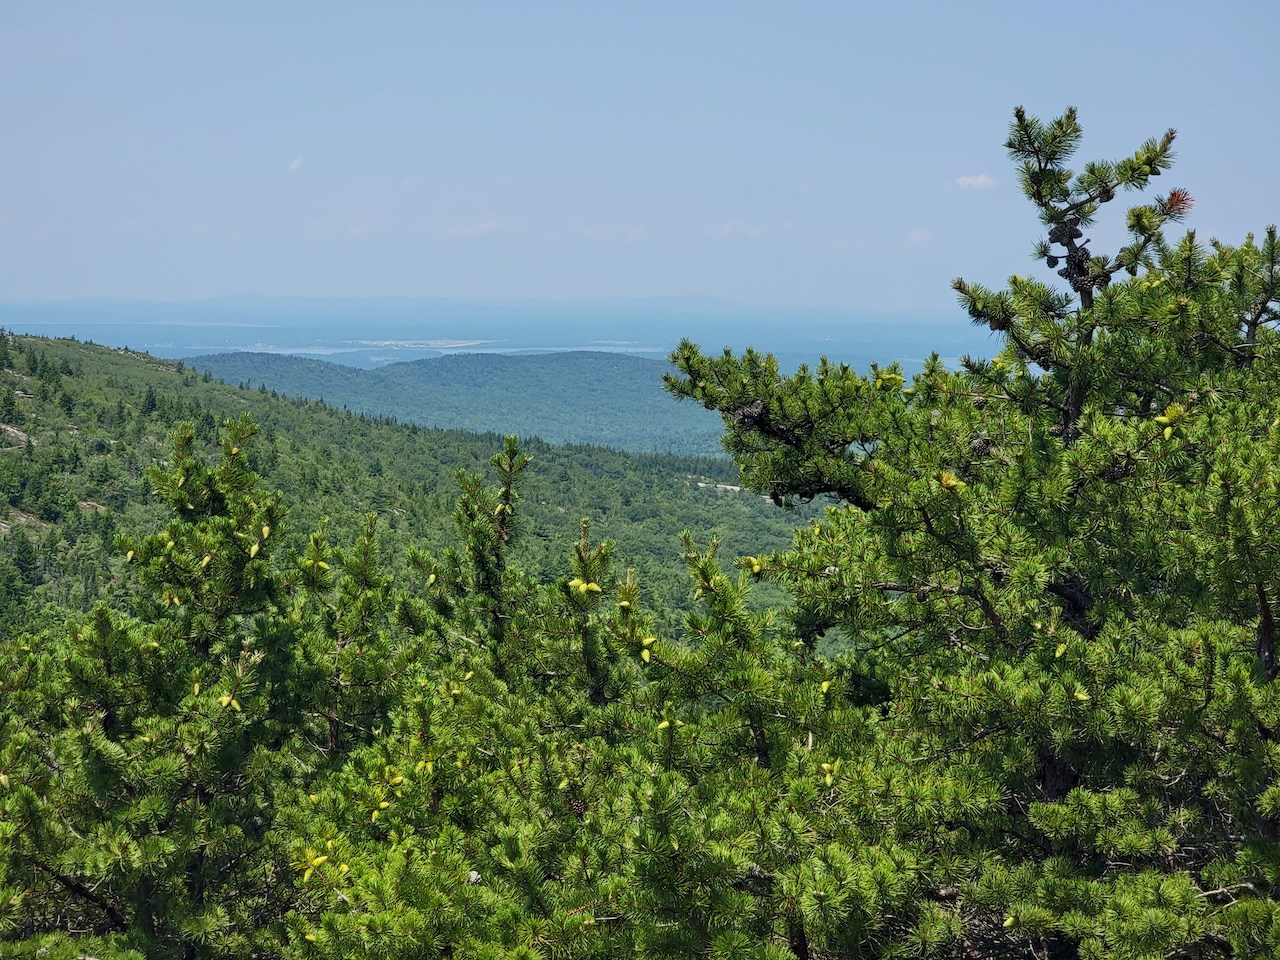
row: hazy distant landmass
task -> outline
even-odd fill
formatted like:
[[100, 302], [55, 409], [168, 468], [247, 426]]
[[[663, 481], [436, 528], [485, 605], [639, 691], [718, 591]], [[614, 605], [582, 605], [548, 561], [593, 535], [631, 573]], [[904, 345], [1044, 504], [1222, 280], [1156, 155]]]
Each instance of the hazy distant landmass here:
[[0, 303], [0, 325], [16, 331], [51, 336], [66, 336], [178, 358], [246, 350], [314, 357], [363, 368], [460, 352], [594, 351], [662, 358], [685, 336], [709, 349], [753, 347], [776, 354], [786, 368], [826, 355], [862, 368], [873, 362], [899, 362], [910, 372], [935, 350], [945, 358], [990, 352], [990, 333], [972, 326], [960, 310], [937, 313], [866, 313], [844, 309], [762, 307], [700, 297], [561, 301], [491, 301], [407, 298], [321, 299], [240, 296], [175, 302], [95, 300]]
[[721, 454], [719, 418], [690, 404], [678, 404], [661, 389], [667, 354], [686, 336], [707, 350], [755, 348], [775, 354], [787, 371], [824, 355], [859, 368], [898, 361], [909, 375], [934, 350], [951, 362], [964, 353], [983, 354], [992, 349], [988, 331], [975, 329], [958, 309], [943, 316], [750, 306], [709, 298], [618, 299], [557, 302], [378, 298], [343, 300], [243, 296], [180, 302], [89, 300], [0, 304], [0, 325], [18, 332], [80, 339], [187, 361], [225, 381], [315, 398], [356, 411], [434, 426], [537, 436], [550, 442], [597, 444], [635, 452]]

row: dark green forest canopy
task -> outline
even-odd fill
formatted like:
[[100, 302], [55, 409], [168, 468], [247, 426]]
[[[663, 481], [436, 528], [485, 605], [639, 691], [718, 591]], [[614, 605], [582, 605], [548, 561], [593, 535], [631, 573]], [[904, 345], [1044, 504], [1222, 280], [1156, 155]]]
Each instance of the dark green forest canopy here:
[[[571, 469], [553, 448], [424, 432], [212, 384], [172, 365], [64, 343], [2, 337], [0, 401], [8, 502], [24, 504], [4, 553], [15, 606], [29, 615], [0, 645], [0, 942], [9, 954], [37, 956], [256, 957], [1126, 958], [1280, 957], [1280, 711], [1275, 644], [1280, 461], [1280, 245], [1273, 227], [1234, 246], [1174, 233], [1192, 201], [1177, 187], [1127, 211], [1128, 240], [1115, 252], [1094, 249], [1090, 228], [1171, 168], [1173, 131], [1119, 160], [1072, 165], [1083, 135], [1074, 111], [1045, 122], [1016, 111], [1006, 146], [1045, 232], [1032, 251], [1063, 287], [1015, 274], [1003, 290], [957, 279], [961, 308], [1004, 341], [996, 360], [860, 373], [826, 360], [785, 377], [768, 355], [706, 355], [689, 342], [676, 351], [670, 390], [720, 415], [748, 497], [711, 500], [717, 510], [814, 501], [789, 543], [718, 547], [702, 529], [678, 545], [694, 599], [674, 614], [622, 543], [636, 516], [600, 534], [612, 516], [561, 515], [555, 557], [538, 552], [539, 474]], [[581, 450], [588, 491], [603, 498], [606, 480], [656, 483], [602, 450]], [[654, 490], [661, 515], [706, 492], [684, 479]], [[99, 578], [39, 549], [62, 537]], [[138, 497], [143, 473], [155, 497], [144, 510], [107, 522]], [[104, 511], [76, 500], [95, 469]], [[449, 495], [425, 476], [462, 468]], [[319, 529], [332, 497], [351, 506]], [[166, 450], [158, 434], [186, 419]]]
[[272, 354], [246, 352], [197, 358], [191, 363], [228, 382], [267, 387], [291, 396], [299, 393], [360, 412], [433, 426], [534, 436], [551, 443], [584, 443], [643, 453], [666, 453], [723, 457], [718, 419], [695, 406], [673, 404], [662, 389], [662, 373], [670, 367], [655, 360], [615, 353], [565, 352], [512, 356], [497, 354], [467, 354], [391, 364], [368, 371], [324, 361]]

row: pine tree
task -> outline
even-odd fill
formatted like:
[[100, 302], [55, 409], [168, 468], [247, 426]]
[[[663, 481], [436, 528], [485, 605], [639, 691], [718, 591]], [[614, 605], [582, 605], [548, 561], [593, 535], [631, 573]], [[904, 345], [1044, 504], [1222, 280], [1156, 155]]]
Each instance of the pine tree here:
[[491, 458], [490, 465], [499, 472], [499, 485], [493, 490], [486, 487], [482, 476], [458, 472], [456, 479], [462, 491], [455, 512], [455, 522], [462, 537], [462, 549], [446, 558], [451, 584], [469, 599], [465, 607], [471, 627], [487, 634], [487, 643], [498, 659], [494, 662], [500, 675], [505, 672], [504, 660], [510, 652], [506, 641], [518, 588], [507, 574], [509, 547], [517, 532], [516, 508], [519, 480], [531, 460], [520, 449], [516, 437], [505, 438], [503, 452]]
[[10, 526], [2, 542], [6, 554], [16, 569], [19, 578], [29, 586], [41, 581], [40, 563], [36, 552], [26, 531], [19, 526]]
[[687, 342], [675, 354], [670, 389], [721, 413], [746, 485], [781, 502], [834, 497], [827, 519], [799, 532], [793, 550], [757, 561], [764, 577], [786, 586], [797, 599], [789, 627], [802, 647], [833, 636], [849, 648], [847, 690], [879, 691], [843, 744], [830, 743], [835, 809], [847, 823], [880, 822], [879, 843], [898, 843], [907, 853], [881, 882], [911, 885], [920, 909], [898, 932], [898, 949], [1064, 957], [1211, 955], [1255, 956], [1279, 950], [1277, 757], [1270, 745], [1280, 709], [1275, 686], [1275, 587], [1280, 568], [1265, 518], [1278, 506], [1273, 465], [1280, 441], [1274, 320], [1280, 287], [1275, 230], [1235, 248], [1163, 235], [1191, 209], [1190, 194], [1178, 188], [1128, 213], [1129, 242], [1113, 255], [1094, 253], [1084, 232], [1120, 190], [1144, 188], [1171, 165], [1173, 131], [1121, 160], [1067, 168], [1082, 136], [1074, 111], [1046, 124], [1018, 110], [1006, 145], [1049, 236], [1033, 252], [1066, 281], [1070, 292], [1018, 275], [1000, 292], [958, 279], [954, 287], [970, 316], [1002, 337], [1000, 356], [947, 372], [935, 357], [910, 384], [896, 367], [874, 367], [866, 377], [828, 360], [784, 378], [769, 356], [705, 356]]
[[164, 530], [121, 544], [124, 562], [145, 588], [135, 599], [137, 615], [118, 614], [101, 605], [69, 630], [64, 663], [23, 664], [32, 647], [5, 648], [11, 671], [47, 673], [39, 705], [25, 699], [26, 680], [5, 686], [7, 786], [0, 844], [10, 922], [33, 934], [75, 929], [152, 957], [243, 956], [269, 947], [283, 909], [270, 830], [285, 786], [305, 768], [306, 751], [294, 732], [304, 728], [295, 638], [281, 605], [282, 581], [271, 559], [282, 515], [275, 495], [258, 489], [243, 450], [256, 428], [244, 419], [228, 429], [217, 464], [207, 465], [196, 453], [190, 428], [177, 433], [170, 466], [152, 471], [153, 489], [174, 513]]
[[[619, 588], [629, 606], [619, 606], [601, 584], [612, 587], [608, 543], [592, 548], [586, 529], [573, 554], [573, 578], [539, 588], [508, 563], [518, 528], [519, 481], [527, 461], [511, 438], [492, 461], [499, 483], [491, 488], [482, 476], [459, 475], [461, 491], [455, 515], [462, 547], [439, 561], [421, 553], [414, 558], [422, 581], [395, 601], [402, 626], [424, 639], [417, 670], [384, 738], [360, 750], [320, 789], [312, 793], [299, 819], [293, 862], [303, 901], [290, 919], [291, 943], [300, 956], [409, 957], [431, 943], [436, 953], [535, 958], [549, 945], [572, 956], [611, 956], [621, 941], [612, 925], [591, 922], [616, 897], [625, 878], [612, 869], [619, 858], [601, 849], [591, 816], [614, 805], [605, 766], [604, 718], [587, 725], [619, 688], [614, 655], [604, 649], [612, 632], [644, 629], [633, 585]], [[427, 846], [396, 843], [395, 837], [433, 837]], [[612, 817], [605, 818], [613, 845], [621, 840]]]
[[311, 535], [306, 548], [295, 560], [298, 574], [290, 616], [300, 640], [300, 686], [306, 687], [303, 698], [310, 706], [306, 735], [333, 763], [372, 739], [414, 675], [414, 665], [424, 653], [426, 624], [420, 621], [407, 631], [398, 615], [401, 600], [393, 592], [393, 578], [385, 571], [376, 516], [368, 515], [362, 535], [349, 550], [331, 549], [323, 526]]
[[7, 383], [0, 387], [0, 423], [8, 424], [14, 426], [19, 426], [24, 422], [17, 405], [14, 390]]

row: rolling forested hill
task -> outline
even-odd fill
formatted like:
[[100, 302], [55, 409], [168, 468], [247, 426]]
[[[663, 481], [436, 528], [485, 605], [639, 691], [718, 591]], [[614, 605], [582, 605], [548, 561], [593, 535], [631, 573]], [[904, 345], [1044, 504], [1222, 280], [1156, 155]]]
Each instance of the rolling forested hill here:
[[492, 354], [463, 354], [393, 364], [369, 370], [278, 354], [245, 352], [201, 357], [190, 362], [226, 382], [271, 389], [288, 396], [302, 395], [354, 411], [437, 427], [516, 434], [560, 444], [579, 443], [607, 446], [631, 452], [722, 455], [720, 419], [697, 405], [676, 403], [662, 388], [662, 373], [670, 368], [659, 361], [617, 353], [577, 352], [514, 355]]
[[[147, 469], [169, 458], [169, 435], [182, 420], [194, 422], [199, 443], [213, 446], [223, 421], [247, 414], [263, 428], [252, 449], [252, 468], [285, 497], [285, 534], [296, 547], [325, 519], [334, 543], [355, 541], [368, 514], [376, 514], [385, 538], [395, 541], [400, 566], [410, 544], [441, 551], [457, 537], [452, 518], [457, 492], [456, 472], [480, 473], [503, 444], [500, 435], [437, 430], [344, 411], [320, 402], [221, 384], [177, 362], [73, 341], [15, 337], [10, 340], [8, 370], [0, 373], [0, 403], [12, 409], [0, 434], [0, 525], [7, 531], [10, 563], [22, 561], [21, 575], [6, 581], [11, 626], [22, 599], [85, 609], [100, 590], [109, 590], [120, 563], [112, 538], [154, 522], [158, 512], [148, 493]], [[635, 569], [645, 591], [678, 608], [687, 602], [689, 587], [679, 559], [678, 532], [688, 528], [700, 541], [722, 536], [728, 552], [744, 553], [784, 546], [797, 519], [754, 495], [733, 491], [737, 471], [728, 459], [627, 454], [599, 447], [557, 447], [536, 438], [523, 444], [533, 462], [526, 475], [516, 556], [531, 571], [550, 578], [563, 569], [583, 518], [590, 519], [594, 537], [616, 539], [620, 563]], [[358, 373], [339, 366], [321, 365], [337, 373]]]

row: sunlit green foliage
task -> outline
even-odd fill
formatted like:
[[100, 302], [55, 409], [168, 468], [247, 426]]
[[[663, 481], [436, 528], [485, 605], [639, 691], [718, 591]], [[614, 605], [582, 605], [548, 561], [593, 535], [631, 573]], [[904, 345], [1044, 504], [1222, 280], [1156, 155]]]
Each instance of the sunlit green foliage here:
[[[0, 643], [0, 943], [26, 955], [392, 957], [1125, 958], [1280, 957], [1280, 702], [1276, 648], [1280, 434], [1280, 248], [1274, 227], [1236, 247], [1164, 236], [1192, 205], [1178, 188], [1128, 213], [1129, 238], [1114, 256], [1092, 252], [1084, 232], [1122, 190], [1145, 188], [1172, 163], [1172, 132], [1119, 161], [1067, 168], [1082, 137], [1073, 111], [1047, 124], [1016, 111], [1007, 146], [1048, 235], [1033, 250], [1070, 291], [1017, 275], [1000, 291], [956, 280], [961, 306], [1002, 338], [999, 357], [946, 370], [935, 357], [909, 382], [895, 366], [860, 373], [828, 360], [784, 377], [770, 356], [677, 350], [670, 390], [721, 414], [746, 488], [782, 504], [809, 503], [790, 544], [732, 548], [702, 530], [670, 536], [687, 592], [675, 608], [624, 550], [624, 533], [663, 517], [561, 516], [552, 536], [537, 508], [571, 472], [551, 449], [508, 442], [485, 460], [455, 435], [432, 435], [456, 480], [449, 502], [383, 440], [413, 432], [299, 403], [295, 420], [267, 402], [262, 425], [231, 417], [221, 432], [164, 386], [168, 377], [221, 393], [167, 366], [129, 396], [76, 388], [103, 354], [22, 339], [7, 343], [13, 404], [0, 471], [12, 518], [0, 567], [13, 585], [0, 599], [18, 615]], [[114, 450], [148, 450], [152, 424], [191, 419], [149, 473], [154, 505], [117, 521], [136, 489]], [[61, 439], [75, 416], [112, 424], [101, 451]], [[86, 507], [80, 479], [96, 471], [103, 491]], [[635, 511], [645, 502], [635, 489], [615, 495]]]
[[1271, 328], [1280, 291], [1276, 229], [1237, 248], [1166, 239], [1161, 230], [1187, 213], [1191, 197], [1179, 188], [1129, 213], [1130, 242], [1112, 257], [1092, 252], [1083, 231], [1120, 189], [1141, 188], [1170, 165], [1172, 133], [1118, 162], [1066, 168], [1081, 135], [1073, 111], [1047, 125], [1018, 112], [1007, 145], [1049, 236], [1034, 251], [1069, 282], [1069, 294], [1020, 275], [999, 292], [958, 279], [954, 287], [971, 316], [1005, 337], [1000, 357], [947, 372], [935, 361], [909, 384], [891, 368], [862, 376], [832, 363], [781, 380], [766, 357], [703, 357], [691, 344], [681, 347], [673, 389], [723, 413], [747, 485], [781, 500], [832, 493], [846, 505], [797, 535], [795, 548], [761, 559], [762, 575], [788, 587], [798, 602], [791, 619], [802, 643], [833, 629], [851, 641], [858, 673], [882, 691], [875, 738], [841, 744], [846, 763], [876, 762], [844, 779], [850, 817], [880, 816], [909, 832], [916, 881], [950, 918], [945, 938], [980, 955], [1135, 957], [1273, 954], [1280, 946], [1274, 891], [1280, 859], [1273, 795], [1277, 775], [1274, 622], [1278, 569], [1269, 528], [1276, 507], [1277, 351]]

